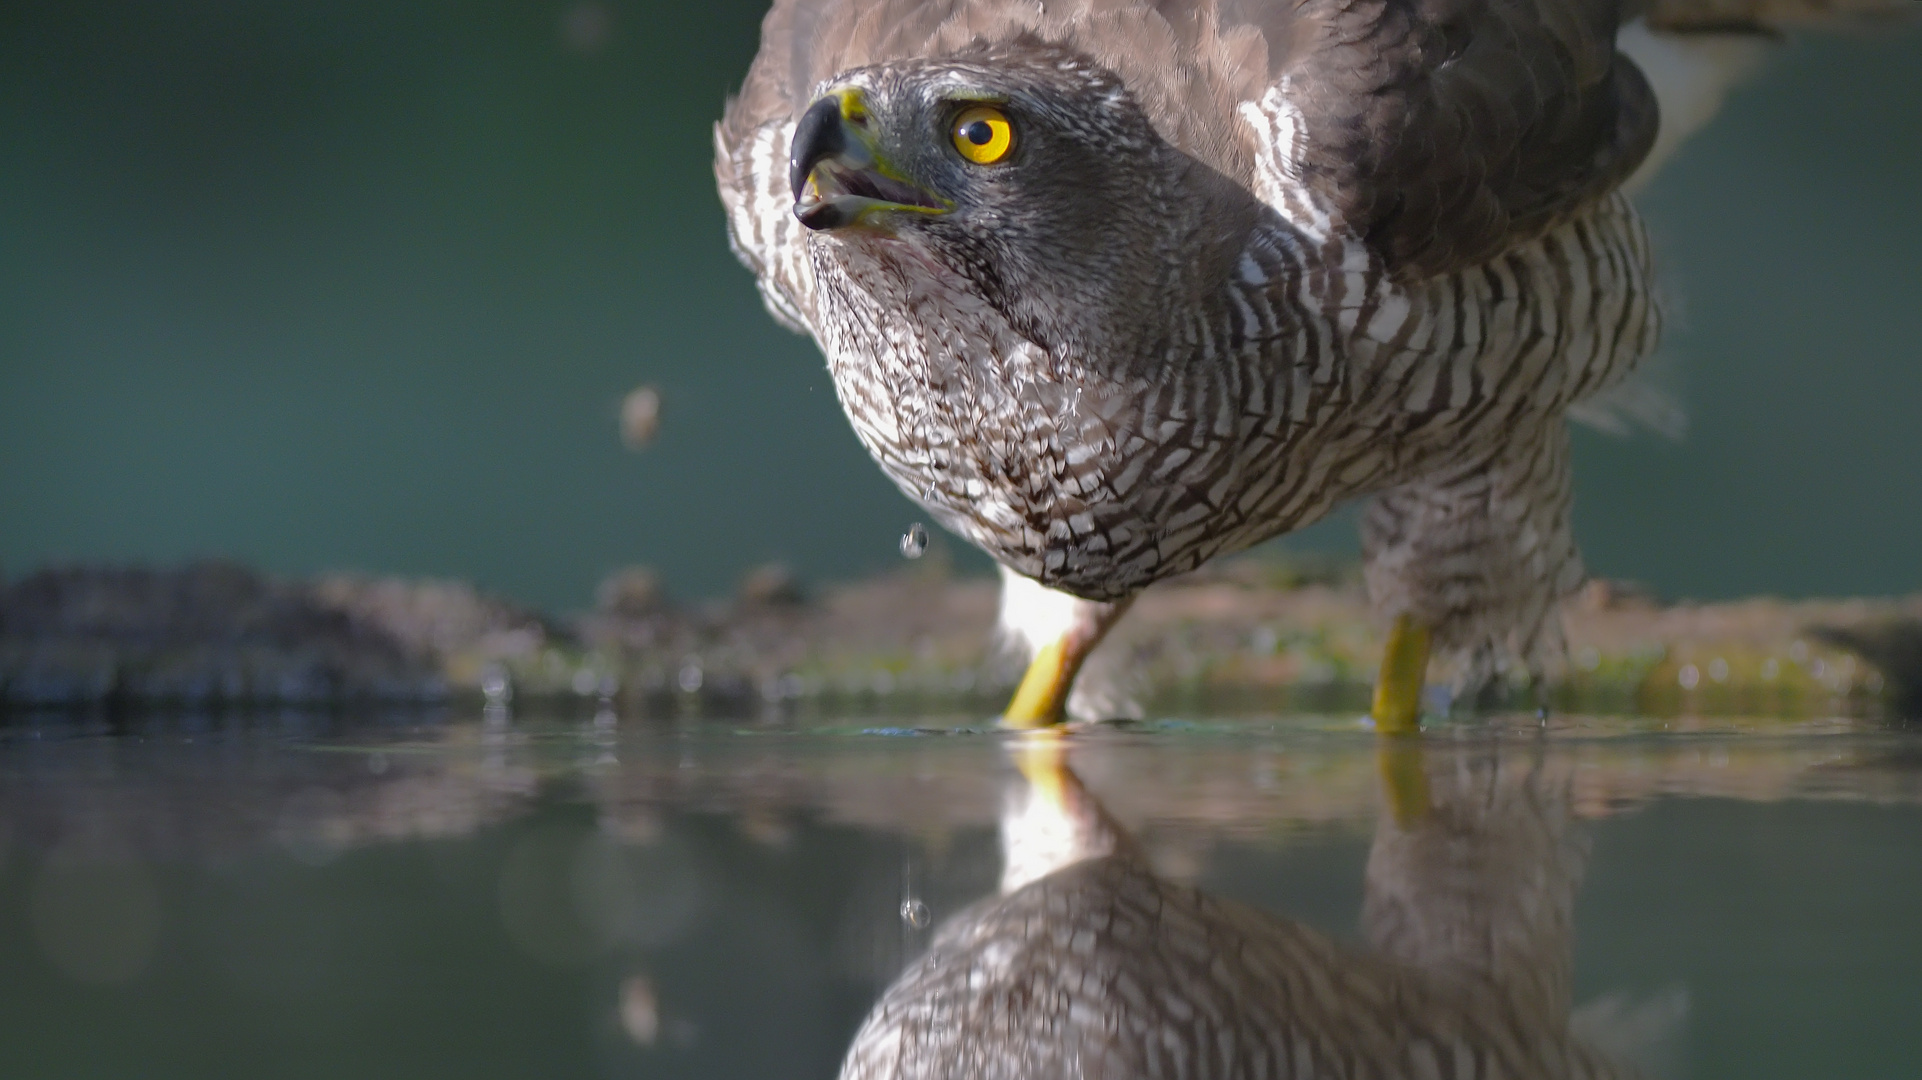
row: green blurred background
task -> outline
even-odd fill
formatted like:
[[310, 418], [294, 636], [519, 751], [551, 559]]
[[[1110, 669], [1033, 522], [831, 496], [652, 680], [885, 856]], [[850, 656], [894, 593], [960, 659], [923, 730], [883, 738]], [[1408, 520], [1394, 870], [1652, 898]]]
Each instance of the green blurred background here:
[[[813, 579], [849, 577], [895, 564], [897, 536], [918, 513], [881, 478], [847, 430], [814, 347], [774, 326], [728, 251], [710, 173], [710, 126], [755, 48], [761, 0], [695, 4], [178, 1], [11, 3], [0, 6], [0, 568], [11, 575], [54, 562], [231, 556], [286, 574], [338, 569], [466, 577], [520, 599], [561, 609], [585, 606], [599, 577], [623, 564], [653, 564], [684, 597], [722, 592], [747, 565], [780, 558]], [[1669, 595], [1828, 594], [1922, 589], [1922, 435], [1922, 34], [1803, 41], [1787, 48], [1645, 196], [1681, 319], [1669, 342], [1693, 428], [1682, 443], [1578, 435], [1579, 531], [1595, 572], [1644, 580]], [[660, 438], [638, 454], [618, 440], [619, 401], [641, 383], [661, 388]], [[1300, 543], [1352, 546], [1339, 524]]]

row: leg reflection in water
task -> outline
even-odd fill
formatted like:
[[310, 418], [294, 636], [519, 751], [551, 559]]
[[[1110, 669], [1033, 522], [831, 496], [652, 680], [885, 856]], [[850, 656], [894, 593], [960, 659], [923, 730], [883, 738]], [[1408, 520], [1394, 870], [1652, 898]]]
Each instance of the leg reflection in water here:
[[1012, 748], [1023, 781], [1002, 822], [1006, 861], [1000, 892], [961, 912], [939, 930], [928, 952], [891, 986], [863, 1023], [842, 1067], [843, 1080], [1072, 1080], [1076, 1078], [1575, 1078], [1637, 1075], [1576, 1039], [1569, 1031], [1570, 912], [1584, 852], [1566, 827], [1565, 797], [1538, 771], [1495, 752], [1423, 751], [1420, 741], [1384, 743], [1385, 804], [1367, 869], [1363, 922], [1370, 950], [1348, 948], [1296, 922], [1157, 877], [1132, 841], [1068, 767], [1066, 741], [1044, 731]]

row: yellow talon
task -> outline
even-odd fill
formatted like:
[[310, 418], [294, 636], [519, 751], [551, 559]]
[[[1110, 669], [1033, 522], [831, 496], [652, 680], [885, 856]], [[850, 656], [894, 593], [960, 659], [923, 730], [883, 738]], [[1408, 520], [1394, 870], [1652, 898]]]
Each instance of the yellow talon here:
[[1421, 701], [1430, 647], [1429, 630], [1406, 613], [1397, 617], [1390, 632], [1374, 694], [1371, 713], [1378, 733], [1392, 735], [1410, 734], [1418, 731], [1421, 712]]
[[[1029, 641], [1046, 641], [1037, 650], [1003, 716], [1003, 727], [1015, 729], [1034, 729], [1059, 725], [1065, 717], [1068, 699], [1085, 661], [1130, 605], [1131, 598], [1103, 602], [1078, 599], [1004, 572], [1004, 606], [1012, 593], [1028, 593], [1022, 604], [1031, 605], [1038, 601], [1055, 609], [1046, 621], [1053, 625], [1038, 633], [1022, 631]], [[1068, 604], [1065, 613], [1058, 605]]]
[[1042, 728], [1060, 723], [1064, 716], [1068, 693], [1079, 665], [1078, 658], [1071, 659], [1064, 639], [1042, 647], [1031, 662], [1003, 717], [1004, 726], [1020, 729]]

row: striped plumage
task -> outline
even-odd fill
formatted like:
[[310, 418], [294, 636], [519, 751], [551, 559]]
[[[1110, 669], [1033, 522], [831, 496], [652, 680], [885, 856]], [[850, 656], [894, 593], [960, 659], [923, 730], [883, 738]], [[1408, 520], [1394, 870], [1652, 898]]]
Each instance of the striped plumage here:
[[[1552, 778], [1509, 755], [1460, 749], [1424, 769], [1430, 803], [1408, 822], [1383, 812], [1368, 863], [1361, 926], [1368, 948], [1342, 944], [1303, 924], [1161, 878], [1067, 770], [1036, 785], [1029, 803], [1003, 823], [1010, 870], [999, 893], [957, 913], [873, 1007], [844, 1058], [842, 1080], [1184, 1077], [1241, 1080], [1371, 1077], [1539, 1078], [1546, 1080], [1637, 1076], [1636, 1070], [1584, 1042], [1569, 1028], [1574, 902], [1586, 846], [1568, 826], [1565, 778]], [[1046, 859], [1022, 850], [1052, 835]]]
[[[771, 312], [821, 344], [843, 406], [863, 444], [904, 492], [1012, 572], [1065, 596], [1095, 641], [1130, 596], [1157, 580], [1317, 520], [1343, 500], [1372, 495], [1362, 532], [1371, 599], [1385, 615], [1415, 618], [1464, 682], [1479, 683], [1510, 659], [1539, 675], [1561, 656], [1557, 604], [1583, 577], [1572, 536], [1566, 411], [1626, 377], [1656, 344], [1660, 323], [1643, 229], [1619, 189], [1654, 143], [1658, 113], [1647, 81], [1615, 47], [1620, 0], [944, 0], [779, 0], [765, 22], [761, 53], [717, 133], [717, 175], [736, 252], [755, 273]], [[864, 102], [847, 124], [891, 158], [873, 169], [931, 206], [813, 232], [795, 217], [815, 188], [794, 139], [803, 110], [849, 92]], [[940, 146], [945, 102], [1001, 101], [1028, 145], [1008, 165], [973, 169]]]

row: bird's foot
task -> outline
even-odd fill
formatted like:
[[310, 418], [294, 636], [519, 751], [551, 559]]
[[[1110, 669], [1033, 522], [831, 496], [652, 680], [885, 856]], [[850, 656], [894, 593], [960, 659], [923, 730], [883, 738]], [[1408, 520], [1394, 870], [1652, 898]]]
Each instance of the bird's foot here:
[[1030, 663], [1003, 717], [1003, 724], [1008, 727], [1025, 729], [1051, 726], [1061, 723], [1065, 715], [1066, 702], [1082, 658], [1071, 653], [1068, 647], [1069, 636], [1043, 646]]
[[1391, 628], [1374, 694], [1371, 715], [1376, 731], [1384, 735], [1404, 735], [1418, 732], [1422, 710], [1422, 698], [1430, 650], [1430, 632], [1425, 626], [1406, 613], [1396, 617]]
[[1002, 718], [1003, 726], [1016, 729], [1050, 728], [1063, 723], [1075, 680], [1087, 658], [1129, 606], [1128, 600], [1107, 603], [1075, 600], [1065, 628], [1040, 644]]

